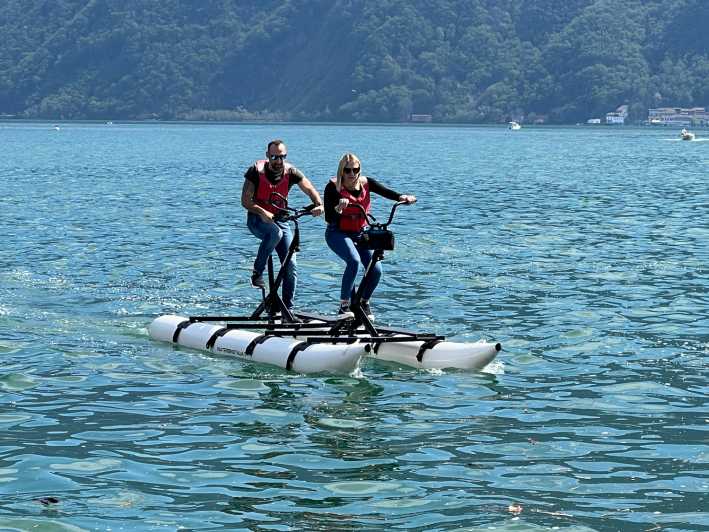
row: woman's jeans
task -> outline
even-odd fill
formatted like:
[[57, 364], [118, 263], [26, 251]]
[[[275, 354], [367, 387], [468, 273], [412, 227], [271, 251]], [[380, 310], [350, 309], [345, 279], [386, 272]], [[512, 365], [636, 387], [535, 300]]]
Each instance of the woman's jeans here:
[[[277, 222], [269, 223], [265, 222], [257, 215], [250, 212], [247, 215], [247, 226], [253, 235], [261, 240], [254, 265], [254, 272], [261, 274], [265, 271], [268, 258], [275, 249], [282, 263], [286, 257], [288, 250], [293, 238], [291, 229], [287, 222]], [[293, 302], [297, 281], [297, 274], [296, 255], [294, 254], [286, 268], [283, 280], [282, 296], [284, 304], [289, 309], [293, 307]]]
[[[353, 290], [360, 263], [366, 269], [372, 258], [372, 250], [361, 248], [359, 244], [362, 233], [344, 232], [332, 224], [328, 224], [325, 234], [326, 243], [346, 264], [341, 283], [341, 300], [350, 300]], [[381, 263], [377, 262], [372, 269], [368, 283], [363, 287], [362, 300], [369, 300], [381, 279], [382, 271]]]

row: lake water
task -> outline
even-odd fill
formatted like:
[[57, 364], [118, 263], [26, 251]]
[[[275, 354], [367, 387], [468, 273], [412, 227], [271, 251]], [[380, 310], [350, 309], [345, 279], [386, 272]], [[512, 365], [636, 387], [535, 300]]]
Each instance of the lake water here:
[[[1, 123], [0, 128], [0, 358], [0, 530], [232, 530], [709, 530], [709, 187], [709, 141], [680, 142], [674, 129], [557, 128], [427, 127], [276, 125], [59, 124]], [[151, 341], [145, 328], [157, 314], [245, 314], [257, 306], [259, 294], [247, 282], [257, 243], [247, 230], [240, 197], [244, 169], [264, 153], [267, 141], [275, 137], [286, 139], [290, 159], [322, 190], [345, 150], [359, 154], [365, 171], [398, 191], [418, 195], [417, 205], [399, 209], [395, 224], [398, 249], [386, 255], [384, 278], [372, 302], [378, 321], [474, 341], [481, 338], [503, 342], [498, 359], [483, 372], [429, 372], [365, 361], [357, 375], [337, 377], [299, 375], [235, 359], [219, 357]], [[303, 219], [297, 306], [331, 314], [336, 308], [341, 264], [325, 244], [323, 219]], [[386, 215], [390, 202], [375, 197], [374, 215]], [[291, 203], [308, 203], [296, 189]]]

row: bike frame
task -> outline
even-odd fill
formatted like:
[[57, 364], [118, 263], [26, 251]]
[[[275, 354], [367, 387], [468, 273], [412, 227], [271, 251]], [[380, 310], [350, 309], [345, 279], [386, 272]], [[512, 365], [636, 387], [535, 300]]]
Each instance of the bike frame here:
[[[386, 342], [400, 342], [423, 341], [422, 351], [438, 342], [445, 340], [444, 336], [426, 333], [422, 333], [389, 327], [375, 327], [361, 308], [361, 300], [364, 287], [371, 277], [374, 266], [384, 258], [384, 249], [374, 249], [372, 258], [357, 289], [353, 294], [351, 307], [355, 315], [354, 319], [340, 319], [313, 313], [301, 312], [292, 313], [285, 305], [278, 291], [285, 275], [285, 270], [294, 255], [300, 248], [300, 239], [298, 219], [311, 211], [316, 205], [310, 205], [304, 208], [296, 209], [288, 207], [286, 198], [277, 193], [272, 193], [285, 205], [277, 215], [279, 221], [294, 222], [294, 238], [275, 278], [272, 257], [268, 258], [268, 293], [262, 287], [262, 301], [250, 316], [190, 316], [184, 326], [197, 322], [228, 322], [206, 343], [213, 345], [218, 337], [233, 329], [263, 329], [263, 336], [296, 336], [309, 343], [351, 343], [358, 341], [370, 344], [370, 349], [376, 350], [379, 344]], [[386, 223], [380, 223], [370, 214], [365, 212], [365, 217], [370, 228], [387, 229], [393, 220], [396, 209], [406, 202], [395, 202]], [[280, 323], [275, 320], [280, 310]], [[266, 317], [262, 317], [265, 311]]]

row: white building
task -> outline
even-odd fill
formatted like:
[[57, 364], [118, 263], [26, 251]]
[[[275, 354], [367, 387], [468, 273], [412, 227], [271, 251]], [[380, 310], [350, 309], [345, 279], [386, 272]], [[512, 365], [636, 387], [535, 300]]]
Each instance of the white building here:
[[685, 127], [693, 125], [705, 125], [709, 124], [709, 114], [704, 107], [684, 108], [677, 108], [672, 107], [668, 108], [659, 108], [649, 109], [648, 114], [648, 123], [652, 125], [661, 125], [681, 127]]
[[624, 125], [626, 119], [628, 114], [628, 105], [622, 105], [617, 108], [615, 112], [611, 112], [606, 114], [606, 124], [613, 125]]

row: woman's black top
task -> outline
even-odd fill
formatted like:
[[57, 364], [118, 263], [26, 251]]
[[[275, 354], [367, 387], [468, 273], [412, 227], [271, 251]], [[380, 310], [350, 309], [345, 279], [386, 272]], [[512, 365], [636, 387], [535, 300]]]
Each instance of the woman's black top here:
[[[340, 216], [334, 209], [339, 204], [340, 196], [334, 182], [330, 180], [325, 188], [324, 195], [324, 207], [325, 219], [328, 224], [339, 226]], [[377, 194], [390, 200], [397, 201], [401, 194], [388, 188], [380, 183], [376, 179], [369, 177], [365, 177], [368, 181], [370, 194]], [[358, 197], [362, 193], [362, 189], [355, 191], [349, 191], [353, 196]]]

